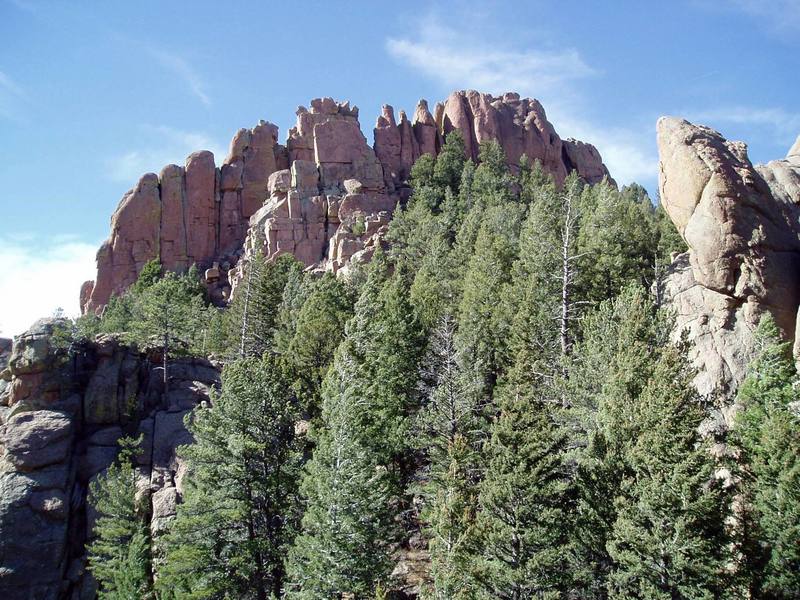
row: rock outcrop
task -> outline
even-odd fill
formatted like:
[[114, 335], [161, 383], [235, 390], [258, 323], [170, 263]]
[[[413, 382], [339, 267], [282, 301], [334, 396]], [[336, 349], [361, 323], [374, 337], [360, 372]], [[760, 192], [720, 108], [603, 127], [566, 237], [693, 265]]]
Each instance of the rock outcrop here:
[[665, 208], [689, 247], [689, 254], [678, 257], [666, 282], [666, 295], [676, 310], [679, 330], [687, 329], [694, 344], [693, 357], [699, 371], [696, 382], [701, 392], [719, 396], [723, 402], [730, 398], [743, 378], [753, 349], [753, 334], [762, 314], [771, 313], [787, 339], [794, 340], [798, 330], [796, 324], [800, 302], [800, 145], [796, 144], [785, 159], [755, 166], [749, 161], [745, 143], [728, 141], [715, 130], [666, 116], [658, 121], [658, 143], [660, 158], [660, 196]]
[[253, 129], [241, 129], [232, 139], [229, 155], [218, 169], [210, 152], [202, 151], [188, 156], [185, 166], [167, 165], [159, 175], [148, 173], [124, 196], [112, 218], [110, 235], [97, 254], [98, 273], [95, 282], [86, 282], [81, 290], [81, 307], [86, 312], [100, 311], [113, 294], [120, 294], [134, 282], [144, 263], [158, 256], [167, 270], [184, 270], [192, 263], [209, 270], [207, 279], [212, 297], [220, 303], [227, 301], [235, 278], [227, 274], [244, 252], [260, 247], [268, 259], [289, 251], [307, 265], [338, 272], [352, 260], [367, 260], [379, 243], [395, 205], [408, 197], [407, 179], [414, 161], [423, 154], [437, 155], [448, 133], [458, 128], [464, 137], [467, 156], [476, 161], [480, 142], [498, 139], [514, 168], [523, 154], [540, 161], [559, 183], [573, 168], [592, 184], [609, 175], [597, 150], [589, 144], [559, 138], [539, 102], [510, 93], [497, 97], [473, 91], [454, 92], [431, 113], [425, 100], [420, 100], [410, 121], [403, 110], [397, 122], [392, 106], [385, 105], [374, 129], [374, 144], [371, 148], [361, 131], [357, 107], [322, 97], [297, 110], [297, 124], [289, 132], [285, 147], [277, 143], [277, 127], [263, 121]]
[[95, 598], [95, 584], [86, 571], [85, 542], [90, 538], [93, 517], [85, 499], [90, 481], [111, 464], [117, 454], [117, 440], [124, 435], [144, 435], [139, 465], [140, 490], [151, 500], [151, 529], [157, 534], [174, 514], [182, 476], [181, 462], [176, 456], [177, 446], [191, 441], [182, 419], [195, 406], [209, 399], [209, 391], [220, 383], [218, 370], [205, 360], [179, 360], [171, 363], [170, 393], [162, 399], [161, 373], [152, 368], [154, 361], [106, 336], [83, 346], [70, 356], [54, 344], [53, 331], [58, 322], [50, 319], [37, 322], [29, 331], [16, 338], [5, 368], [0, 369], [0, 377], [9, 384], [5, 394], [0, 394], [0, 582], [0, 597], [38, 600]]
[[268, 182], [268, 196], [262, 207], [251, 217], [245, 252], [249, 258], [257, 248], [268, 259], [288, 252], [307, 265], [323, 265], [335, 272], [349, 262], [354, 255], [375, 247], [387, 226], [398, 198], [389, 194], [384, 177], [385, 168], [365, 139], [358, 124], [358, 108], [326, 98], [312, 101], [310, 110], [300, 106], [297, 112], [297, 125], [290, 130], [287, 146], [291, 168], [273, 173]]
[[186, 159], [185, 166], [167, 165], [159, 175], [149, 173], [142, 176], [134, 188], [125, 194], [111, 220], [111, 235], [97, 253], [97, 280], [85, 284], [81, 291], [82, 310], [92, 312], [103, 307], [112, 295], [121, 293], [135, 281], [144, 264], [159, 257], [165, 269], [180, 271], [193, 264], [205, 269], [214, 263], [235, 262], [246, 234], [248, 218], [260, 208], [267, 193], [267, 180], [277, 167], [285, 165], [285, 148], [277, 144], [277, 127], [263, 121], [252, 129], [240, 129], [232, 140], [229, 154], [219, 169], [215, 165], [213, 153], [206, 151], [195, 152]]

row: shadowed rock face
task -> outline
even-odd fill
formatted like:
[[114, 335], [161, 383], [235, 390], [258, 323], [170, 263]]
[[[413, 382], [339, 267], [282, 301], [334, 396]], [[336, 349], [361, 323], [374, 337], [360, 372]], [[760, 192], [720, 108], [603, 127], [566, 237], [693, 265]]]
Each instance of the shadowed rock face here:
[[92, 479], [110, 465], [117, 453], [117, 441], [122, 435], [145, 436], [138, 467], [139, 487], [145, 498], [150, 498], [151, 530], [157, 536], [175, 513], [175, 503], [180, 496], [183, 468], [175, 448], [191, 441], [182, 418], [195, 406], [209, 399], [209, 390], [219, 384], [218, 370], [205, 359], [174, 361], [170, 368], [170, 391], [166, 398], [161, 398], [161, 375], [144, 356], [106, 336], [80, 347], [70, 359], [54, 345], [52, 336], [57, 320], [43, 319], [15, 340], [10, 354], [3, 354], [4, 342], [0, 343], [0, 379], [8, 385], [0, 391], [0, 598], [50, 599], [95, 598], [94, 580], [86, 574], [85, 542], [90, 538], [94, 516], [85, 499]]
[[756, 166], [750, 163], [745, 143], [727, 141], [715, 130], [672, 117], [663, 117], [657, 124], [660, 161], [660, 196], [666, 210], [690, 248], [688, 255], [677, 260], [666, 283], [667, 295], [677, 311], [679, 329], [688, 329], [694, 344], [694, 359], [700, 370], [697, 380], [700, 391], [730, 397], [742, 380], [753, 349], [753, 334], [760, 318], [766, 312], [771, 313], [787, 339], [795, 339], [797, 313], [800, 300], [800, 146], [796, 143], [787, 158]]
[[385, 105], [374, 129], [374, 144], [371, 148], [361, 131], [356, 106], [322, 97], [297, 110], [297, 124], [289, 131], [286, 146], [277, 144], [277, 127], [264, 121], [252, 129], [240, 129], [231, 142], [229, 155], [218, 169], [211, 152], [203, 151], [189, 155], [184, 166], [168, 165], [158, 174], [145, 174], [133, 189], [125, 194], [112, 218], [110, 236], [97, 253], [98, 277], [80, 288], [83, 312], [99, 312], [113, 295], [121, 293], [134, 282], [145, 263], [157, 257], [166, 269], [180, 271], [194, 264], [206, 270], [212, 298], [222, 303], [229, 298], [236, 271], [228, 273], [245, 252], [260, 246], [268, 258], [289, 252], [307, 265], [338, 272], [353, 260], [368, 260], [381, 240], [395, 205], [410, 194], [406, 183], [412, 164], [423, 154], [437, 155], [448, 132], [458, 128], [464, 136], [467, 156], [477, 161], [479, 142], [496, 138], [515, 167], [523, 154], [540, 161], [559, 183], [573, 168], [592, 184], [609, 175], [598, 152], [592, 145], [559, 138], [539, 102], [511, 93], [498, 97], [471, 91], [459, 91], [437, 105], [433, 116], [425, 100], [420, 100], [410, 121], [402, 110], [397, 123], [392, 106]]

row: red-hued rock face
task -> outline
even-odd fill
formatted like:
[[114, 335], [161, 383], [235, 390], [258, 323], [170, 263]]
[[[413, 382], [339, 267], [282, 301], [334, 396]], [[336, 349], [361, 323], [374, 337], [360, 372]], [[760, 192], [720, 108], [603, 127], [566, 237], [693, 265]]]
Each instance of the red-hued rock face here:
[[94, 283], [86, 282], [81, 291], [81, 306], [85, 312], [94, 312], [102, 309], [113, 294], [121, 294], [135, 281], [144, 263], [158, 257], [166, 270], [183, 271], [193, 264], [206, 268], [221, 258], [239, 253], [246, 235], [248, 218], [260, 208], [267, 196], [268, 181], [277, 164], [276, 154], [281, 154], [284, 149], [276, 144], [277, 126], [262, 122], [251, 130], [241, 129], [233, 138], [229, 154], [220, 169], [216, 167], [213, 154], [207, 151], [196, 152], [188, 156], [184, 167], [168, 164], [159, 175], [146, 174], [134, 189], [125, 194], [112, 219], [112, 230], [109, 239], [101, 246], [97, 256], [98, 273]]
[[[371, 256], [398, 200], [408, 197], [407, 179], [415, 161], [423, 154], [437, 155], [447, 134], [454, 129], [462, 130], [467, 156], [477, 161], [480, 142], [496, 138], [504, 149], [513, 168], [523, 154], [538, 160], [560, 182], [573, 168], [590, 183], [609, 175], [595, 147], [585, 143], [559, 139], [538, 101], [507, 94], [499, 98], [473, 91], [455, 92], [431, 114], [426, 100], [419, 100], [411, 122], [402, 110], [396, 120], [393, 107], [385, 104], [374, 128], [374, 147], [370, 147], [360, 128], [357, 107], [328, 98], [313, 99], [309, 108], [298, 107], [296, 126], [290, 129], [285, 147], [277, 144], [278, 127], [263, 121], [251, 129], [240, 129], [232, 139], [228, 156], [218, 169], [210, 151], [196, 152], [188, 157], [184, 167], [169, 164], [159, 175], [147, 174], [123, 198], [112, 219], [112, 232], [97, 254], [98, 273], [94, 282], [85, 282], [80, 294], [83, 311], [99, 311], [113, 294], [120, 294], [132, 284], [146, 261], [159, 257], [165, 269], [181, 271], [196, 263], [203, 270], [217, 263], [221, 272], [214, 280], [216, 298], [227, 299], [227, 268], [260, 243], [268, 259], [288, 251], [308, 265], [338, 271], [357, 253], [361, 258]], [[343, 224], [338, 213], [343, 206], [350, 220]]]
[[431, 115], [426, 100], [419, 100], [409, 132], [407, 120], [401, 116], [400, 123], [396, 125], [392, 107], [386, 106], [375, 127], [375, 152], [392, 178], [386, 177], [396, 187], [406, 179], [415, 160], [423, 153], [438, 154], [445, 136], [457, 128], [463, 135], [467, 157], [477, 162], [480, 142], [496, 139], [504, 149], [512, 169], [518, 165], [523, 154], [532, 160], [539, 160], [558, 183], [562, 182], [568, 173], [575, 169], [589, 183], [597, 183], [609, 174], [596, 148], [589, 144], [572, 140], [562, 141], [547, 118], [544, 109], [537, 100], [521, 99], [518, 94], [510, 93], [497, 97], [470, 90], [453, 92], [445, 102], [436, 104], [436, 116]]

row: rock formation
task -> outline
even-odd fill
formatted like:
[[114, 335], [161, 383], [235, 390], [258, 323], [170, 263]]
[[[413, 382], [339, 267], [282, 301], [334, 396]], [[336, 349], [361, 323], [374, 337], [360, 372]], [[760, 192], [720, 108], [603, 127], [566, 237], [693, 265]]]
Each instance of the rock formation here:
[[218, 370], [204, 359], [186, 359], [172, 362], [170, 393], [162, 400], [161, 374], [150, 366], [159, 362], [119, 344], [110, 336], [82, 346], [71, 358], [53, 342], [54, 319], [40, 320], [27, 332], [16, 338], [6, 366], [0, 363], [0, 378], [8, 384], [5, 393], [0, 392], [0, 589], [0, 597], [38, 600], [95, 598], [95, 584], [86, 571], [84, 545], [91, 531], [93, 516], [87, 508], [86, 496], [90, 480], [109, 466], [116, 456], [118, 439], [124, 435], [144, 434], [143, 453], [139, 458], [140, 489], [151, 501], [151, 530], [157, 534], [175, 513], [175, 503], [180, 491], [182, 468], [175, 452], [177, 446], [191, 441], [182, 419], [194, 407], [209, 398], [210, 389], [219, 384]]
[[167, 270], [184, 270], [193, 263], [204, 268], [215, 262], [235, 261], [246, 233], [248, 219], [262, 205], [267, 193], [267, 180], [277, 167], [285, 165], [285, 149], [276, 143], [277, 127], [263, 121], [251, 130], [241, 129], [232, 139], [229, 155], [217, 170], [212, 152], [202, 151], [191, 154], [186, 160], [185, 166], [167, 165], [159, 175], [152, 173], [144, 174], [135, 187], [124, 195], [111, 220], [111, 235], [97, 253], [98, 274], [95, 281], [85, 283], [81, 291], [82, 309], [87, 313], [102, 308], [112, 295], [121, 293], [133, 283], [146, 262], [158, 257]]
[[193, 263], [208, 271], [211, 296], [219, 302], [227, 301], [234, 278], [227, 274], [244, 252], [260, 247], [268, 258], [290, 251], [305, 264], [338, 272], [352, 260], [367, 260], [380, 242], [395, 205], [410, 194], [406, 182], [414, 161], [424, 153], [437, 154], [448, 132], [458, 128], [464, 136], [467, 156], [477, 161], [479, 144], [484, 140], [498, 139], [514, 167], [523, 154], [540, 161], [558, 182], [574, 169], [591, 183], [609, 175], [596, 148], [588, 144], [559, 138], [539, 102], [510, 93], [497, 97], [472, 91], [459, 91], [437, 105], [433, 116], [425, 100], [419, 100], [411, 122], [402, 110], [397, 122], [392, 106], [385, 105], [374, 130], [374, 147], [370, 147], [361, 131], [357, 107], [328, 98], [312, 99], [309, 109], [300, 107], [285, 146], [277, 144], [277, 127], [263, 121], [252, 130], [242, 129], [233, 137], [228, 158], [216, 169], [213, 155], [205, 150], [188, 156], [185, 166], [167, 165], [159, 175], [147, 174], [123, 198], [112, 218], [110, 235], [97, 254], [98, 273], [95, 282], [86, 282], [81, 290], [81, 306], [85, 312], [100, 311], [112, 295], [121, 293], [135, 281], [144, 263], [158, 256], [167, 270], [183, 270]]
[[327, 98], [312, 101], [310, 110], [300, 106], [297, 112], [297, 125], [290, 130], [287, 145], [291, 168], [273, 173], [268, 182], [268, 196], [262, 207], [251, 217], [245, 252], [248, 257], [258, 248], [268, 259], [288, 252], [307, 265], [325, 264], [329, 270], [337, 271], [357, 253], [364, 254], [374, 248], [385, 229], [398, 199], [389, 195], [384, 178], [385, 168], [362, 134], [357, 117], [359, 109]]
[[687, 329], [694, 344], [693, 357], [699, 371], [696, 382], [701, 392], [719, 396], [722, 401], [728, 400], [744, 376], [753, 348], [753, 334], [761, 315], [771, 313], [787, 339], [795, 340], [800, 292], [800, 140], [789, 152], [787, 158], [756, 166], [750, 164], [745, 143], [727, 141], [715, 130], [666, 116], [658, 121], [658, 143], [660, 158], [660, 196], [665, 208], [689, 247], [688, 255], [678, 257], [666, 282], [666, 295], [676, 310], [679, 330]]

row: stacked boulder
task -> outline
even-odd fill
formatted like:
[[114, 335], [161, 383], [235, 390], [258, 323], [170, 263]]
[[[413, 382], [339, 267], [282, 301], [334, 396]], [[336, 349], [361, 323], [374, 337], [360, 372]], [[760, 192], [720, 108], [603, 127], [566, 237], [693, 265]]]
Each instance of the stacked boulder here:
[[297, 112], [297, 125], [290, 130], [287, 145], [290, 167], [272, 174], [268, 182], [269, 197], [252, 218], [245, 249], [247, 255], [258, 249], [269, 259], [289, 252], [308, 266], [318, 266], [336, 272], [349, 263], [354, 255], [364, 256], [374, 250], [386, 228], [397, 200], [387, 187], [384, 178], [384, 167], [360, 130], [357, 107], [325, 98], [312, 101], [310, 110], [300, 106]]
[[[277, 127], [263, 121], [253, 128], [239, 130], [232, 140], [229, 154], [219, 169], [215, 165], [213, 153], [206, 151], [195, 152], [186, 159], [185, 166], [167, 165], [159, 175], [149, 173], [142, 176], [134, 188], [124, 195], [111, 220], [111, 235], [97, 253], [97, 279], [85, 283], [81, 291], [81, 305], [84, 312], [95, 312], [103, 308], [111, 297], [125, 291], [136, 279], [144, 264], [158, 257], [166, 270], [183, 271], [193, 264], [205, 269], [215, 263], [235, 263], [247, 230], [248, 219], [260, 208], [267, 193], [267, 179], [279, 167], [283, 168], [286, 162], [285, 148], [277, 144]], [[226, 292], [222, 288], [219, 293], [223, 300]]]

